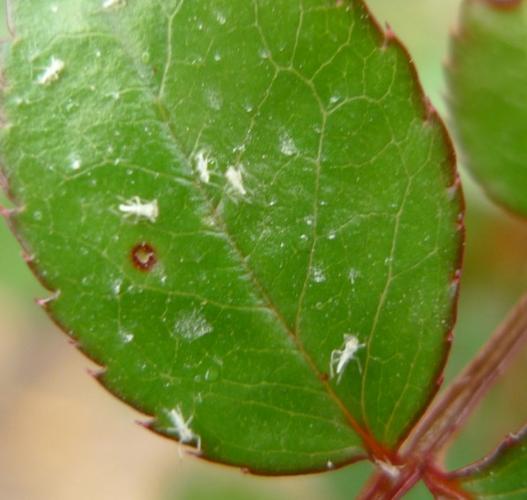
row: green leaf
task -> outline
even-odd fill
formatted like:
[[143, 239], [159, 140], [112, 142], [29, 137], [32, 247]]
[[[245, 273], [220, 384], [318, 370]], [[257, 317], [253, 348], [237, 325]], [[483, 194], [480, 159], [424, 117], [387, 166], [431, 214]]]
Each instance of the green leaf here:
[[521, 215], [527, 215], [527, 165], [525, 161], [527, 154], [526, 132], [527, 112], [527, 1], [467, 0], [463, 4], [459, 31], [452, 40], [451, 62], [448, 66], [448, 76], [450, 84], [449, 102], [454, 125], [463, 155], [462, 159], [492, 198]]
[[487, 458], [466, 468], [452, 474], [452, 477], [457, 478], [463, 489], [475, 498], [490, 498], [511, 500], [516, 499], [520, 500], [526, 498], [527, 494], [527, 427], [515, 435], [511, 435]]
[[[434, 393], [449, 345], [445, 338], [452, 327], [462, 235], [461, 197], [450, 144], [442, 125], [428, 109], [405, 50], [381, 34], [361, 2], [269, 0], [116, 1], [60, 0], [53, 2], [15, 1], [16, 38], [6, 59], [5, 113], [9, 124], [3, 132], [2, 147], [11, 193], [20, 209], [10, 220], [48, 288], [59, 292], [46, 306], [57, 322], [77, 340], [80, 348], [107, 369], [99, 378], [116, 396], [153, 417], [154, 430], [200, 448], [203, 457], [272, 474], [320, 470], [349, 463], [370, 453], [377, 457], [403, 439]], [[337, 356], [347, 338], [349, 359]]]

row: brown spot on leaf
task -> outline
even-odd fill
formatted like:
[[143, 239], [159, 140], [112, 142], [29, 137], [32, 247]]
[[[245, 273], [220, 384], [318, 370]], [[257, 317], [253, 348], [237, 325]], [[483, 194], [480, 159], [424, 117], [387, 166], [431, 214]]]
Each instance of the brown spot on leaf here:
[[143, 242], [133, 247], [130, 255], [133, 265], [138, 269], [145, 272], [150, 271], [157, 262], [157, 258], [155, 250], [150, 244]]

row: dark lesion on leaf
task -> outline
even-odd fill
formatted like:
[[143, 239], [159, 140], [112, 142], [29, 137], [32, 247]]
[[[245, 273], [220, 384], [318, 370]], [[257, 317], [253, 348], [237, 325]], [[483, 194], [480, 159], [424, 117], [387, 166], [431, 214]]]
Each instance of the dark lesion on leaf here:
[[154, 267], [157, 262], [157, 257], [155, 249], [148, 243], [142, 242], [133, 247], [131, 251], [130, 256], [132, 263], [134, 267], [141, 271], [146, 272], [150, 271]]

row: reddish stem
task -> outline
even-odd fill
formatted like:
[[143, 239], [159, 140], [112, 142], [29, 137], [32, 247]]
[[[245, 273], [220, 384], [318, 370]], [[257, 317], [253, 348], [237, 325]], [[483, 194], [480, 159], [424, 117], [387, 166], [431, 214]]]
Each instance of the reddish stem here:
[[504, 322], [472, 362], [456, 379], [451, 385], [431, 406], [398, 451], [399, 474], [395, 477], [391, 477], [381, 470], [370, 481], [360, 497], [365, 500], [397, 499], [423, 478], [431, 490], [449, 498], [470, 498], [468, 494], [464, 493], [455, 483], [440, 471], [432, 462], [454, 434], [465, 422], [496, 380], [503, 372], [513, 357], [527, 340], [527, 293], [513, 309]]
[[435, 498], [446, 498], [456, 500], [468, 500], [472, 498], [472, 496], [466, 492], [464, 492], [458, 483], [454, 480], [450, 478], [441, 471], [431, 467], [426, 472], [423, 479], [429, 489], [434, 495]]
[[404, 443], [399, 451], [402, 456], [418, 455], [425, 460], [429, 459], [431, 454], [440, 451], [447, 442], [466, 420], [499, 376], [503, 373], [513, 357], [527, 340], [527, 293], [513, 309], [504, 322], [472, 362], [456, 379], [424, 416]]

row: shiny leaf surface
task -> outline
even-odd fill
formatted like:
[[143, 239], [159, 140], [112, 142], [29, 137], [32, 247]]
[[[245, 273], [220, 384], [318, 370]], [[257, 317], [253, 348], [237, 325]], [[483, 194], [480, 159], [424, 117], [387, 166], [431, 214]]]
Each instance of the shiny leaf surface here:
[[143, 0], [59, 0], [50, 2], [14, 1], [17, 34], [6, 57], [5, 126], [1, 144], [11, 195], [19, 209], [9, 218], [33, 265], [54, 295], [45, 307], [87, 354], [106, 368], [99, 380], [123, 400], [153, 417], [154, 430], [198, 448], [203, 457], [269, 474], [307, 472], [343, 465], [397, 444], [430, 400], [445, 358], [456, 298], [461, 240], [461, 197], [450, 144], [441, 124], [426, 105], [406, 52], [376, 27], [362, 3], [321, 0]]

